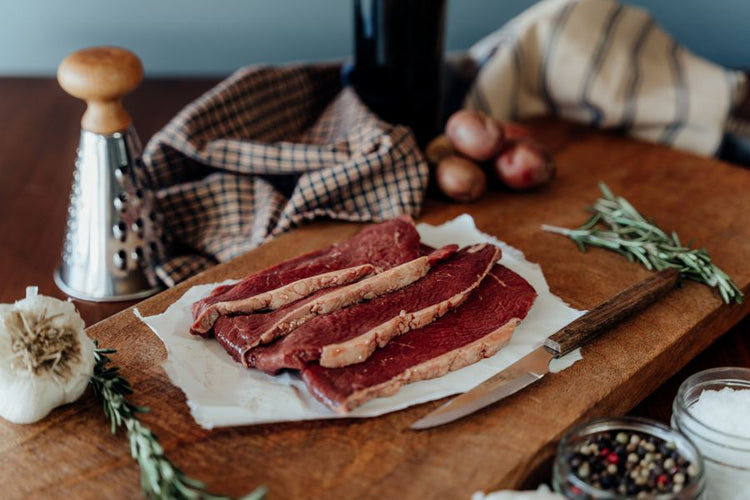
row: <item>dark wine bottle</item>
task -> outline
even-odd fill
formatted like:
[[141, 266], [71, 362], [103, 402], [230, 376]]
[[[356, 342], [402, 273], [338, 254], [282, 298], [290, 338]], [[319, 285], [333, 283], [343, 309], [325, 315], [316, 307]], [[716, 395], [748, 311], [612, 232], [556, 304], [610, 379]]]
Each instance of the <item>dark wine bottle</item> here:
[[348, 79], [365, 103], [384, 120], [409, 126], [413, 129], [420, 145], [424, 145], [440, 132], [442, 116], [444, 53], [445, 0], [354, 0], [355, 48], [354, 67]]

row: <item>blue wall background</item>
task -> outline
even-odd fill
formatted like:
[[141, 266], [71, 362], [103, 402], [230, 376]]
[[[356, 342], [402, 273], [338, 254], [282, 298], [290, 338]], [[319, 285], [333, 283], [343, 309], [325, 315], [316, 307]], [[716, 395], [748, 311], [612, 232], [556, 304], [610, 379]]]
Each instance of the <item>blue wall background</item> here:
[[[293, 61], [330, 59], [348, 56], [352, 48], [352, 0], [183, 0], [17, 0], [0, 0], [0, 75], [53, 75], [62, 57], [76, 49], [91, 45], [110, 44], [128, 47], [140, 55], [149, 76], [180, 75], [226, 75], [241, 66], [253, 63], [279, 63]], [[663, 27], [696, 53], [726, 66], [749, 69], [750, 62], [750, 0], [634, 0], [629, 2], [648, 8]], [[448, 0], [447, 50], [464, 49], [534, 3], [534, 0]]]

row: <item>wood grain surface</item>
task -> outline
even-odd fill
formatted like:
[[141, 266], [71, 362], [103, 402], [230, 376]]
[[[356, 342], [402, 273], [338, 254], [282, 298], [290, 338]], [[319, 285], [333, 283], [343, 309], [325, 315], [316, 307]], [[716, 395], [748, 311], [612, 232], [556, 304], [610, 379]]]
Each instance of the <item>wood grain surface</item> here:
[[[633, 412], [666, 419], [676, 386], [695, 369], [719, 365], [750, 365], [747, 319], [680, 373], [674, 374], [748, 314], [748, 303], [725, 306], [714, 291], [690, 281], [584, 348], [584, 360], [504, 401], [453, 424], [422, 432], [407, 431], [408, 424], [440, 405], [436, 401], [374, 419], [323, 421], [203, 430], [192, 421], [182, 392], [171, 384], [160, 365], [167, 355], [160, 341], [127, 309], [97, 324], [92, 324], [124, 306], [77, 303], [91, 327], [87, 331], [103, 345], [120, 350], [114, 359], [137, 389], [133, 401], [153, 408], [143, 419], [160, 438], [170, 458], [188, 474], [204, 481], [217, 493], [239, 496], [264, 483], [270, 490], [269, 498], [468, 498], [473, 491], [520, 485], [547, 463], [560, 436], [572, 423], [595, 416], [625, 414], [654, 391], [658, 391]], [[598, 197], [597, 181], [602, 180], [663, 227], [708, 248], [715, 261], [731, 275], [746, 294], [750, 289], [750, 171], [605, 133], [551, 121], [534, 122], [534, 131], [553, 149], [559, 168], [558, 178], [546, 188], [525, 195], [495, 189], [473, 205], [450, 204], [433, 197], [425, 206], [421, 221], [437, 224], [469, 211], [481, 229], [523, 250], [529, 260], [540, 263], [553, 291], [575, 307], [588, 308], [649, 275], [644, 269], [611, 252], [595, 249], [583, 254], [566, 238], [540, 231], [541, 223], [573, 227], [587, 219], [583, 208]], [[5, 237], [0, 256], [0, 300], [8, 302], [20, 297], [27, 284], [39, 284], [43, 293], [60, 296], [50, 277], [59, 257], [81, 107], [48, 80], [0, 80], [0, 181], [0, 229]], [[4, 498], [139, 498], [138, 473], [123, 435], [111, 436], [99, 405], [89, 390], [81, 401], [55, 411], [40, 423], [19, 427], [0, 421], [0, 496]], [[297, 254], [347, 238], [363, 226], [318, 221], [286, 235], [238, 259], [218, 266], [137, 306], [145, 314], [159, 313], [193, 284], [241, 276]], [[145, 82], [127, 106], [142, 137], [148, 137], [182, 105], [209, 86], [205, 83]]]
[[122, 98], [133, 91], [143, 79], [144, 70], [141, 61], [134, 53], [120, 47], [90, 47], [70, 54], [60, 64], [57, 74], [59, 85], [73, 96], [85, 101], [88, 106], [81, 119], [81, 127], [85, 130], [99, 134], [107, 135], [123, 131], [132, 123], [132, 119], [122, 105]]

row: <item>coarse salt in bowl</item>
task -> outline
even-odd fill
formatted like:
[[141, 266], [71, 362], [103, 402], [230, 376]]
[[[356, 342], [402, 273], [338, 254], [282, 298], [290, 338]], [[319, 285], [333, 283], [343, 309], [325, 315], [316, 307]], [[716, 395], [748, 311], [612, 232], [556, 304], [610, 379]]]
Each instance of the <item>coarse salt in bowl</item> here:
[[727, 500], [750, 500], [750, 368], [712, 368], [692, 375], [683, 382], [673, 403], [672, 427], [686, 435], [696, 446], [703, 456], [706, 468], [707, 498]]

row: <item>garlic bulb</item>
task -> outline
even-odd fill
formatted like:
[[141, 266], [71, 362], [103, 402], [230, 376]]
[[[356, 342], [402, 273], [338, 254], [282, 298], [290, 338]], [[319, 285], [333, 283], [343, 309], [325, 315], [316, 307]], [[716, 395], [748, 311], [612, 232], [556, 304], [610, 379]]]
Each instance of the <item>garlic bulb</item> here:
[[30, 423], [41, 419], [57, 406], [74, 401], [83, 394], [94, 369], [94, 344], [84, 331], [84, 322], [72, 303], [45, 296], [37, 295], [37, 287], [28, 287], [26, 298], [11, 304], [0, 304], [0, 416], [14, 423]]

